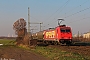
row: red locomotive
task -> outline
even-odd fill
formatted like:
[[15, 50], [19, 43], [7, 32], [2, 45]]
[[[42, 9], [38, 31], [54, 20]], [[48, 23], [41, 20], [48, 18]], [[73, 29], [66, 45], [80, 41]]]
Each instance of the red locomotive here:
[[66, 26], [67, 25], [60, 25], [55, 28], [52, 28], [42, 31], [32, 34], [32, 38], [34, 39], [38, 39], [36, 40], [41, 41], [47, 44], [58, 44], [62, 43], [62, 44], [66, 43], [67, 44], [71, 44], [72, 42], [72, 33], [71, 28]]

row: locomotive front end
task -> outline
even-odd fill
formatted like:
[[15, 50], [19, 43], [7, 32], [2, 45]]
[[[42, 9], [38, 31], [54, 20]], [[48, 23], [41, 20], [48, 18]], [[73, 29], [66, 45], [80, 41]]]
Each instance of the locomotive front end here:
[[71, 28], [66, 26], [67, 25], [60, 25], [62, 26], [58, 26], [56, 29], [57, 33], [57, 39], [58, 39], [60, 43], [65, 44], [63, 43], [70, 44], [72, 43], [72, 33]]

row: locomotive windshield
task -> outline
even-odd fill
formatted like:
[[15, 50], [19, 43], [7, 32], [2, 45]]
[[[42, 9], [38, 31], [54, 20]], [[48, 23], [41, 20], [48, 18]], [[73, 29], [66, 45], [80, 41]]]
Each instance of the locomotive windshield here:
[[70, 32], [70, 29], [66, 29], [66, 32]]
[[65, 32], [65, 29], [61, 29], [61, 32]]
[[70, 32], [70, 29], [61, 29], [61, 32]]

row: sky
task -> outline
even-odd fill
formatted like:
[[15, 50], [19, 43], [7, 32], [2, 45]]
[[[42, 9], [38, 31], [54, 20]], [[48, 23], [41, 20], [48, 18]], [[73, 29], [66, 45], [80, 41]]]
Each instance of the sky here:
[[[90, 31], [90, 0], [0, 0], [0, 36], [7, 36], [8, 34], [10, 35], [14, 34], [12, 35], [15, 35], [15, 31], [13, 29], [13, 23], [17, 20], [21, 18], [23, 18], [27, 21], [25, 22], [28, 22], [28, 6], [30, 9], [30, 22], [40, 23], [43, 22], [42, 26], [42, 30], [49, 29], [47, 28], [53, 27], [53, 28], [57, 26], [57, 23], [58, 19], [62, 18], [63, 19], [65, 20], [60, 24], [66, 24], [66, 25], [71, 27], [72, 29], [73, 34], [77, 34], [79, 30], [80, 33], [85, 33]], [[40, 30], [39, 25], [40, 24], [31, 24], [31, 29], [36, 29], [34, 30], [32, 31], [34, 32], [38, 31]]]

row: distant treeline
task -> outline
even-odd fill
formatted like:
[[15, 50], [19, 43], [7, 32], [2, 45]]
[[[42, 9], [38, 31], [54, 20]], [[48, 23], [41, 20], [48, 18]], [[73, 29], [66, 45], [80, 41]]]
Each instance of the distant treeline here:
[[0, 37], [0, 39], [16, 39], [16, 37]]

